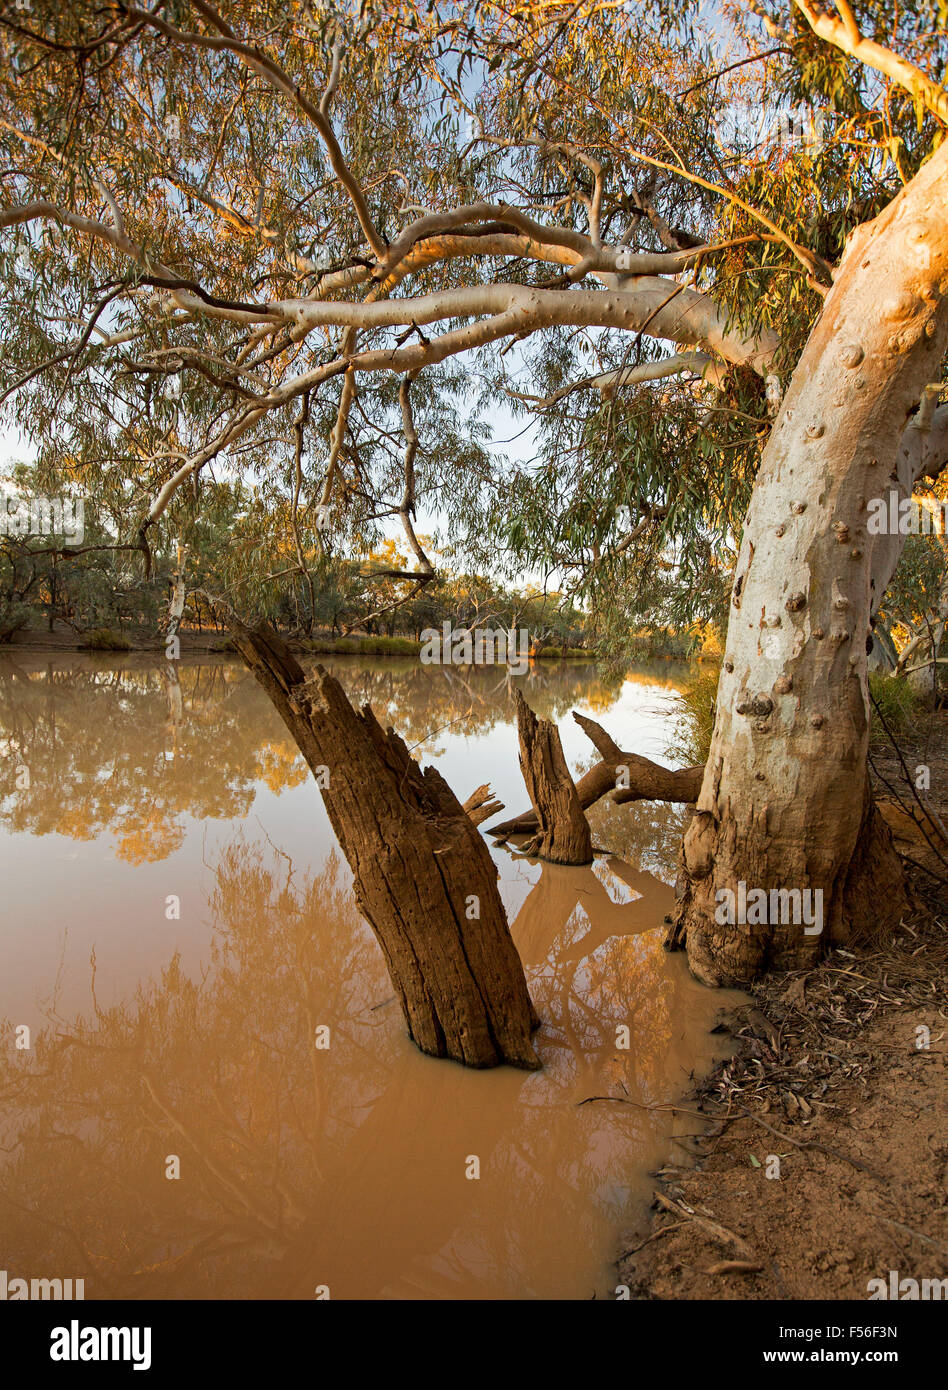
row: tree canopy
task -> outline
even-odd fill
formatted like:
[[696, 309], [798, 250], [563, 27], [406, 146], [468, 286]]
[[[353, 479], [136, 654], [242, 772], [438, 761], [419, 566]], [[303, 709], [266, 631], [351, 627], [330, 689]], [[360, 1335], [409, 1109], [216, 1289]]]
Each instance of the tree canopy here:
[[[320, 557], [369, 554], [400, 521], [409, 563], [367, 570], [409, 599], [435, 571], [414, 524], [422, 505], [477, 567], [552, 575], [619, 625], [656, 603], [681, 619], [721, 614], [754, 473], [784, 384], [821, 306], [848, 233], [883, 207], [940, 143], [948, 117], [945, 0], [840, 4], [830, 14], [805, 0], [726, 2], [711, 16], [694, 3], [452, 4], [167, 3], [60, 6], [33, 0], [0, 16], [1, 292], [5, 306], [0, 391], [7, 417], [37, 443], [41, 484], [82, 489], [113, 544], [140, 550], [146, 565], [242, 484], [279, 518], [282, 544], [262, 530], [259, 563], [239, 599], [250, 606], [273, 584], [310, 585]], [[526, 442], [506, 453], [489, 438], [498, 407]]]

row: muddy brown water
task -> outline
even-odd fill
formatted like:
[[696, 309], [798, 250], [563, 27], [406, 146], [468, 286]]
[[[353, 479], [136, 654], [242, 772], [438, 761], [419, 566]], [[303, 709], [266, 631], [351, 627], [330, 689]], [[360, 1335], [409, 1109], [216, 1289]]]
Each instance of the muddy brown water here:
[[[668, 806], [599, 807], [590, 814], [598, 857], [590, 869], [553, 867], [494, 849], [502, 893], [542, 1026], [536, 1038], [543, 1070], [474, 1072], [420, 1055], [407, 1038], [373, 934], [361, 918], [317, 789], [274, 711], [238, 663], [209, 657], [169, 666], [149, 658], [11, 652], [0, 657], [0, 871], [2, 875], [0, 1153], [0, 1264], [9, 1278], [84, 1278], [86, 1297], [610, 1298], [621, 1232], [650, 1193], [649, 1171], [686, 1147], [694, 1121], [665, 1109], [716, 1056], [711, 1026], [728, 997], [701, 988], [661, 945], [663, 915], [670, 910], [680, 811]], [[406, 660], [325, 659], [355, 701], [370, 702], [463, 797], [486, 779], [511, 813], [524, 808], [511, 685], [497, 670], [428, 668]], [[601, 721], [622, 746], [659, 759], [666, 755], [680, 669], [661, 662], [612, 679], [591, 665], [539, 664], [517, 682], [536, 712], [559, 721], [570, 768], [581, 773], [596, 755], [568, 714], [575, 708]]]

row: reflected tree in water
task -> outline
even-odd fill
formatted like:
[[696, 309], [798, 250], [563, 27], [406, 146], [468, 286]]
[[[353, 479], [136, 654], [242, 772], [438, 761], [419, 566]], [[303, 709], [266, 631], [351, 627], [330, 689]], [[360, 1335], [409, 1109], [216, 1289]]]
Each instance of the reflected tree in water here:
[[[16, 1052], [8, 1024], [0, 1085], [3, 1155], [0, 1171], [5, 1266], [13, 1271], [63, 1270], [86, 1279], [86, 1297], [312, 1297], [316, 1285], [328, 1283], [336, 1296], [547, 1296], [563, 1289], [562, 1245], [609, 1254], [610, 1232], [627, 1199], [632, 1152], [643, 1166], [663, 1158], [669, 1116], [631, 1106], [578, 1106], [582, 1099], [614, 1089], [647, 1107], [679, 1086], [679, 1056], [694, 1056], [694, 1036], [679, 1050], [697, 989], [662, 949], [654, 925], [669, 891], [614, 859], [583, 870], [522, 864], [533, 883], [512, 927], [543, 1019], [544, 1073], [473, 1073], [424, 1058], [408, 1042], [392, 1002], [381, 952], [354, 907], [344, 867], [334, 854], [316, 877], [303, 876], [281, 852], [237, 839], [217, 863], [211, 905], [216, 930], [211, 962], [200, 979], [187, 978], [175, 956], [158, 979], [112, 1009], [95, 1002], [88, 1016], [67, 1020], [53, 1006], [31, 1052]], [[462, 1162], [472, 1152], [481, 1157], [482, 1181], [466, 1182]], [[631, 1025], [632, 1051], [616, 1049], [618, 1024]], [[181, 1157], [181, 1179], [165, 1177], [170, 1153]], [[329, 1049], [318, 1047], [322, 1027], [329, 1028]]]

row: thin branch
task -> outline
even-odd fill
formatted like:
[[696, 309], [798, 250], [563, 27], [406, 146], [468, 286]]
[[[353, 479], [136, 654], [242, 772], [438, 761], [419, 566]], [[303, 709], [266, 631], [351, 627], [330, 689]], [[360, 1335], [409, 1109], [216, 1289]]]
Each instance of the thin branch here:
[[410, 399], [410, 388], [418, 373], [414, 373], [405, 377], [400, 384], [399, 399], [406, 445], [404, 464], [404, 487], [402, 499], [398, 510], [407, 539], [421, 567], [422, 574], [433, 578], [435, 572], [430, 560], [418, 540], [413, 525], [415, 509], [415, 493], [414, 460], [420, 443], [414, 423]]
[[385, 255], [386, 244], [374, 223], [360, 185], [350, 170], [328, 119], [319, 106], [311, 101], [280, 66], [259, 48], [239, 41], [232, 30], [205, 0], [192, 0], [194, 6], [219, 32], [219, 36], [183, 31], [161, 19], [157, 14], [132, 7], [123, 6], [123, 12], [130, 18], [149, 25], [174, 42], [219, 51], [231, 51], [279, 91], [291, 98], [316, 127], [326, 146], [330, 162], [338, 178], [348, 193], [361, 226], [375, 255], [380, 258]]
[[841, 18], [824, 13], [810, 0], [793, 0], [815, 34], [867, 66], [885, 75], [904, 89], [917, 101], [921, 101], [938, 120], [948, 126], [948, 92], [914, 64], [900, 57], [887, 48], [863, 36], [850, 6], [845, 0], [838, 0], [836, 6]]

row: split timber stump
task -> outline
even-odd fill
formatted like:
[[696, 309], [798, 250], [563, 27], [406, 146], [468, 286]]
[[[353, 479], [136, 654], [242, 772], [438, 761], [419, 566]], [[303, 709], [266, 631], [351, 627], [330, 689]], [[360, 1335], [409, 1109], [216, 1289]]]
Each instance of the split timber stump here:
[[522, 851], [553, 863], [583, 865], [592, 862], [593, 856], [590, 828], [565, 759], [556, 724], [537, 717], [517, 690], [516, 703], [521, 769], [529, 796], [535, 812], [538, 831]]
[[497, 885], [497, 872], [486, 845], [450, 787], [432, 766], [422, 771], [394, 730], [383, 731], [369, 705], [357, 713], [334, 677], [320, 667], [311, 681], [279, 636], [264, 624], [252, 629], [234, 623], [233, 640], [244, 661], [267, 692], [316, 777], [331, 823], [354, 875], [357, 901], [379, 942], [412, 1039], [423, 1052], [482, 1069], [506, 1063], [529, 1070], [541, 1067], [530, 1038], [539, 1021], [529, 997], [521, 962], [511, 937]]
[[[617, 804], [641, 800], [660, 800], [691, 804], [697, 801], [704, 772], [704, 766], [671, 770], [633, 752], [623, 751], [600, 725], [574, 711], [573, 718], [590, 738], [600, 753], [601, 759], [574, 784], [580, 807], [584, 811], [609, 793]], [[532, 809], [488, 828], [488, 833], [502, 840], [538, 830], [537, 809]]]

